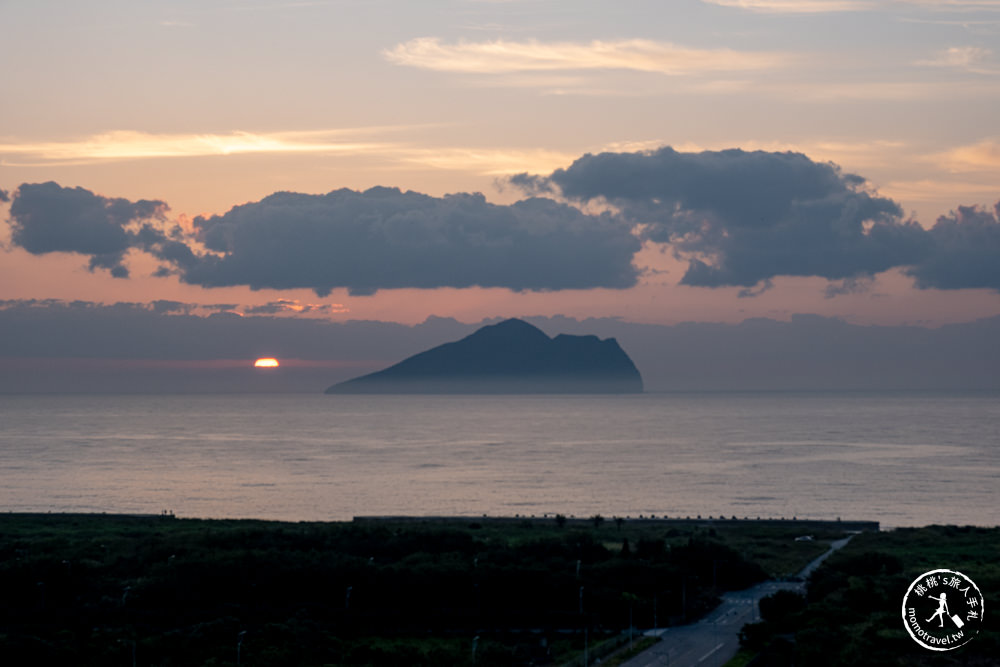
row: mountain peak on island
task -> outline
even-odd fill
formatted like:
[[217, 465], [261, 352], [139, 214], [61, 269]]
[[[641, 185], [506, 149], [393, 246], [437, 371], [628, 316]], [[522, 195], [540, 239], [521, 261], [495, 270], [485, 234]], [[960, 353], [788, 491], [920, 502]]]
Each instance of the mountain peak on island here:
[[484, 326], [466, 338], [495, 335], [513, 335], [540, 337], [549, 338], [541, 329], [523, 320], [516, 318], [510, 318], [494, 324]]
[[504, 344], [518, 343], [524, 345], [546, 345], [551, 339], [541, 329], [520, 319], [512, 318], [490, 325], [483, 326], [459, 342], [468, 341], [483, 345]]
[[441, 345], [408, 358], [386, 369], [331, 386], [325, 392], [332, 394], [397, 394], [414, 393], [447, 394], [642, 393], [641, 376], [632, 361], [613, 338], [602, 340], [594, 336], [578, 336], [562, 334], [552, 338], [536, 327], [520, 319], [509, 319], [479, 329], [461, 340]]

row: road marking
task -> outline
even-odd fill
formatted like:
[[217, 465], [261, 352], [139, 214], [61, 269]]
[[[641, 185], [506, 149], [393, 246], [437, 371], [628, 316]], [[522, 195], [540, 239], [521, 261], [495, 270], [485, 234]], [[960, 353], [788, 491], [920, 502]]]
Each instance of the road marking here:
[[723, 647], [723, 643], [716, 644], [716, 646], [703, 656], [696, 662], [700, 663], [704, 661], [721, 648]]

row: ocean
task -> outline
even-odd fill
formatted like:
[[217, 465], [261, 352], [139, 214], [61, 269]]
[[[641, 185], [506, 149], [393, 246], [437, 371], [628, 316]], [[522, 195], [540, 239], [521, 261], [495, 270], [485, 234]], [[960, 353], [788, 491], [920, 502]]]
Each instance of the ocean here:
[[91, 512], [156, 514], [167, 511], [182, 517], [300, 520], [348, 520], [358, 515], [565, 516], [749, 517], [874, 520], [887, 527], [951, 524], [996, 525], [1000, 493], [1000, 395], [993, 393], [649, 393], [617, 396], [335, 396], [295, 394], [169, 395], [0, 395], [0, 510], [12, 512]]

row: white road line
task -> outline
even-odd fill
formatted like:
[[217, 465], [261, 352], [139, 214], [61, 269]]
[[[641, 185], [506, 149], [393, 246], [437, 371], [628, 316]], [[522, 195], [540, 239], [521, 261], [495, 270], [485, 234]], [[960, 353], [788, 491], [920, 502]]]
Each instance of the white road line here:
[[721, 648], [723, 647], [723, 643], [719, 643], [711, 650], [703, 656], [696, 662], [700, 663], [704, 661]]

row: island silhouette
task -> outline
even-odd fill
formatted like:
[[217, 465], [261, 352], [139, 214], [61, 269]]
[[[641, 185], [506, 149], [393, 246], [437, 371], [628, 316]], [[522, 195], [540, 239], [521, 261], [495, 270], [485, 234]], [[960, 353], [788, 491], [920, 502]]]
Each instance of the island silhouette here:
[[326, 394], [521, 394], [642, 393], [643, 385], [639, 371], [614, 338], [601, 339], [593, 335], [558, 335], [552, 338], [536, 327], [519, 319], [509, 319], [499, 323], [482, 327], [465, 338], [426, 350], [385, 369], [336, 384], [326, 389]]

